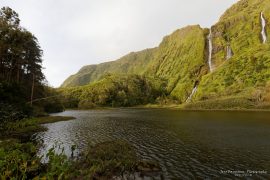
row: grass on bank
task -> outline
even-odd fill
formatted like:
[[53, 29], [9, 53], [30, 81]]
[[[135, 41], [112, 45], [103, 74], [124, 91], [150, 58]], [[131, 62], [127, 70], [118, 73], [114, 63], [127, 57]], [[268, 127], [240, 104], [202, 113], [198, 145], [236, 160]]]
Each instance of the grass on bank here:
[[181, 104], [173, 102], [166, 103], [150, 104], [143, 105], [132, 107], [130, 108], [140, 108], [161, 109], [171, 109], [189, 111], [189, 110], [196, 111], [204, 110], [207, 111], [220, 111], [218, 110], [227, 111], [270, 111], [270, 102], [268, 99], [267, 101], [263, 100], [259, 100], [255, 98], [249, 98], [242, 96], [232, 96], [228, 97], [223, 97], [198, 101], [194, 101], [188, 102]]
[[180, 108], [186, 110], [248, 110], [253, 110], [257, 111], [262, 110], [269, 111], [270, 109], [270, 103], [268, 102], [258, 102], [253, 99], [249, 99], [244, 97], [224, 97], [226, 98], [215, 99], [200, 101], [193, 102], [181, 105]]
[[13, 122], [8, 122], [4, 124], [1, 124], [0, 129], [0, 139], [13, 138], [18, 138], [20, 139], [24, 137], [30, 137], [33, 133], [46, 130], [46, 128], [42, 126], [40, 126], [40, 124], [51, 123], [61, 121], [65, 121], [74, 119], [74, 117], [54, 116], [44, 116], [46, 117], [41, 117], [29, 118]]
[[136, 172], [145, 173], [150, 173], [159, 172], [160, 168], [158, 164], [153, 162], [144, 161], [140, 161], [137, 157], [133, 147], [129, 143], [119, 140], [114, 141], [104, 142], [93, 146], [89, 145], [86, 151], [81, 154], [78, 160], [74, 162], [72, 168], [70, 172], [66, 174], [66, 178], [70, 178], [71, 179], [75, 178], [92, 179], [109, 179], [113, 177], [117, 177], [122, 176], [127, 173], [132, 174]]
[[[48, 162], [44, 164], [40, 162], [42, 158], [37, 156], [38, 148], [39, 144], [29, 141], [29, 138], [33, 133], [46, 130], [39, 124], [70, 120], [74, 117], [70, 117], [48, 116], [50, 117], [33, 118], [6, 124], [6, 130], [0, 132], [2, 138], [0, 138], [0, 179], [110, 179], [113, 177], [121, 177], [125, 174], [131, 174], [137, 172], [150, 174], [153, 173], [160, 172], [160, 168], [156, 163], [141, 161], [137, 158], [136, 154], [132, 146], [128, 143], [120, 140], [116, 141], [106, 142], [95, 145], [89, 145], [76, 159], [67, 157], [64, 153], [57, 154], [54, 148], [50, 149], [47, 154]], [[25, 136], [29, 137], [25, 140], [22, 140]], [[71, 151], [75, 150], [73, 145]]]
[[48, 154], [46, 155], [49, 159], [48, 163], [44, 164], [41, 163], [41, 158], [37, 156], [37, 147], [32, 143], [20, 143], [14, 139], [9, 141], [0, 142], [0, 178], [3, 179], [109, 179], [113, 177], [120, 177], [124, 174], [128, 173], [131, 174], [137, 172], [146, 173], [157, 172], [161, 170], [156, 163], [152, 163], [138, 160], [132, 146], [126, 142], [122, 141], [117, 141], [105, 142], [94, 146], [90, 146], [75, 160], [70, 159], [62, 153], [57, 155], [53, 149], [49, 150]]

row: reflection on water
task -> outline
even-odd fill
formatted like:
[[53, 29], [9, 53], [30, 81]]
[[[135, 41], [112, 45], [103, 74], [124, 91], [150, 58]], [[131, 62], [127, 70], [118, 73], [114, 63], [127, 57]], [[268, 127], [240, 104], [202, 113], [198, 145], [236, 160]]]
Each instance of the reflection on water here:
[[[165, 179], [182, 178], [193, 178], [236, 177], [229, 173], [221, 173], [221, 170], [237, 170], [241, 171], [252, 170], [264, 170], [270, 172], [270, 113], [264, 112], [196, 112], [188, 111], [141, 109], [113, 109], [111, 110], [68, 111], [54, 115], [72, 116], [76, 117], [76, 120], [46, 124], [48, 131], [36, 134], [33, 138], [44, 141], [44, 146], [41, 150], [41, 154], [45, 153], [56, 142], [61, 143], [65, 148], [67, 154], [70, 155], [68, 150], [71, 145], [77, 145], [80, 151], [90, 142], [95, 143], [111, 140], [120, 139], [130, 142], [135, 148], [140, 158], [147, 160], [151, 160], [158, 161], [162, 168]], [[269, 175], [262, 174], [257, 176], [264, 177], [268, 180]]]

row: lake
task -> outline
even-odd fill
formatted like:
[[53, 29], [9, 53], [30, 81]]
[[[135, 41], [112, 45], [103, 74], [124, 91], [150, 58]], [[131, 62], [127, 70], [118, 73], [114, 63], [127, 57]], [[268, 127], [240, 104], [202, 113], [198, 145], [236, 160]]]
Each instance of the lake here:
[[89, 142], [95, 144], [101, 142], [118, 139], [125, 140], [134, 146], [138, 156], [142, 159], [146, 160], [157, 161], [161, 166], [164, 179], [179, 179], [224, 177], [233, 178], [244, 176], [253, 178], [258, 177], [268, 179], [270, 178], [270, 112], [225, 112], [219, 111], [185, 111], [162, 109], [130, 109], [86, 110], [88, 111], [70, 110], [62, 113], [52, 114], [59, 116], [71, 116], [76, 117], [76, 120], [46, 124], [48, 131], [35, 134], [33, 138], [42, 141], [44, 145], [40, 150], [40, 154], [44, 154], [49, 148], [53, 146], [56, 142], [65, 148], [65, 153], [70, 156], [70, 146], [77, 145], [78, 149], [77, 153], [86, 147]]

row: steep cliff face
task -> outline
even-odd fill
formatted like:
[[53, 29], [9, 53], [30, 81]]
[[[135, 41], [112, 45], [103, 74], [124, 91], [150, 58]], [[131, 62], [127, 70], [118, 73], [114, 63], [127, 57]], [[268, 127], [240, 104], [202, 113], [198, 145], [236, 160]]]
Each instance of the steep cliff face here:
[[[135, 74], [158, 78], [167, 81], [166, 91], [168, 95], [177, 99], [179, 103], [190, 102], [213, 101], [223, 99], [227, 103], [234, 99], [244, 99], [244, 101], [237, 101], [236, 104], [242, 103], [251, 104], [258, 101], [266, 102], [270, 102], [270, 39], [268, 35], [270, 35], [270, 0], [240, 0], [223, 14], [218, 22], [209, 29], [203, 29], [199, 25], [189, 26], [178, 30], [168, 36], [166, 36], [157, 48], [149, 49], [140, 52], [132, 53], [123, 57], [116, 61], [95, 65], [85, 66], [76, 74], [67, 79], [61, 87], [79, 86], [91, 83], [99, 79], [108, 73], [115, 74]], [[212, 51], [208, 51], [212, 44]], [[215, 102], [211, 102], [215, 107]]]
[[198, 25], [193, 26], [189, 26], [176, 31], [172, 34], [164, 38], [162, 42], [158, 48], [155, 58], [150, 65], [147, 72], [151, 75], [154, 75], [168, 80], [168, 84], [167, 89], [169, 94], [177, 98], [182, 102], [186, 101], [193, 88], [203, 75], [207, 73], [208, 69], [206, 59], [205, 61], [206, 43], [206, 35], [205, 31]]
[[[227, 47], [230, 47], [233, 53], [233, 54], [237, 55], [245, 51], [245, 50], [254, 48], [257, 46], [262, 44], [261, 27], [261, 20], [260, 16], [262, 11], [264, 16], [267, 21], [270, 17], [270, 11], [269, 13], [270, 4], [270, 0], [242, 0], [235, 4], [222, 15], [218, 23], [212, 26], [213, 38], [213, 62], [215, 67], [219, 67], [226, 59]], [[265, 30], [270, 31], [270, 25], [268, 22]]]
[[98, 80], [105, 75], [109, 73], [114, 74], [145, 74], [149, 76], [154, 76], [159, 77], [168, 81], [168, 85], [167, 89], [171, 95], [176, 97], [183, 102], [187, 99], [194, 85], [207, 71], [207, 66], [205, 60], [205, 52], [206, 48], [205, 43], [205, 39], [207, 30], [202, 29], [198, 24], [194, 26], [189, 26], [176, 31], [170, 35], [165, 37], [159, 46], [159, 47], [138, 52], [131, 53], [115, 61], [103, 63], [98, 65], [91, 65], [83, 67], [78, 73], [69, 77], [62, 85], [62, 87], [68, 87], [85, 85]]
[[[258, 93], [259, 88], [263, 97], [265, 87], [270, 79], [270, 43], [268, 39], [265, 44], [262, 39], [261, 12], [267, 23], [265, 29], [268, 35], [270, 31], [270, 0], [244, 0], [240, 1], [225, 12], [225, 14], [221, 17], [219, 22], [212, 27], [213, 37], [213, 61], [215, 68], [214, 72], [203, 77], [197, 92], [195, 96], [195, 100], [201, 100], [225, 97], [231, 96], [240, 97], [254, 98], [254, 94]], [[231, 58], [227, 60], [227, 52], [229, 46], [233, 53]]]
[[79, 70], [79, 72], [69, 77], [62, 83], [61, 87], [71, 87], [85, 85], [94, 80], [91, 75], [94, 73], [97, 67], [97, 65], [87, 65], [89, 66], [85, 66]]
[[150, 62], [153, 58], [156, 51], [156, 47], [151, 49], [147, 49], [139, 52], [133, 52], [115, 61], [107, 62], [96, 65], [90, 65], [82, 67], [79, 71], [79, 72], [74, 75], [71, 75], [68, 79], [64, 81], [61, 87], [70, 87], [86, 85], [90, 83], [98, 80], [103, 76], [110, 73], [111, 74], [143, 74], [146, 70], [146, 68]]

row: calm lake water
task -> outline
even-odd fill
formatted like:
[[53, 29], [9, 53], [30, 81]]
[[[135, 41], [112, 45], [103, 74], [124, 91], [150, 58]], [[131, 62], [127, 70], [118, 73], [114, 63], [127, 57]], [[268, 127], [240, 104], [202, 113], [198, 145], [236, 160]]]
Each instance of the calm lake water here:
[[[53, 115], [68, 116], [75, 116], [76, 120], [46, 124], [48, 131], [35, 134], [33, 138], [44, 141], [44, 147], [40, 149], [40, 154], [43, 154], [58, 141], [65, 148], [65, 152], [70, 155], [69, 149], [73, 145], [77, 145], [79, 151], [86, 147], [89, 142], [96, 143], [117, 139], [126, 140], [134, 146], [139, 157], [146, 160], [157, 161], [161, 166], [164, 179], [180, 179], [225, 177], [234, 178], [242, 176], [254, 178], [258, 177], [268, 179], [270, 178], [270, 112], [203, 112], [183, 111], [159, 109], [112, 109], [108, 110], [68, 111]], [[246, 170], [259, 171], [256, 175], [248, 174]]]

